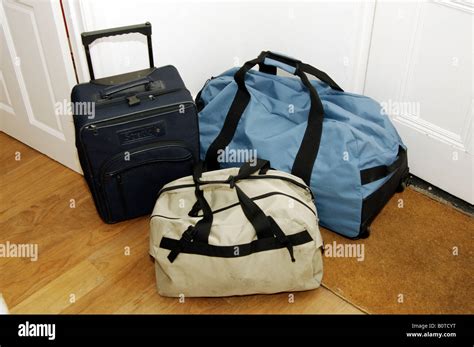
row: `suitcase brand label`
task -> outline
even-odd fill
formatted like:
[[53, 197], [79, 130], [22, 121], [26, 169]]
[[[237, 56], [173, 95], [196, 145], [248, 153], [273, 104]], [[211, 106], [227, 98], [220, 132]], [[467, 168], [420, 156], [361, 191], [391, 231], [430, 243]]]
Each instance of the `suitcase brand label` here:
[[118, 131], [117, 134], [121, 145], [127, 144], [139, 141], [147, 140], [163, 136], [166, 132], [165, 124], [164, 120], [156, 123], [124, 130]]

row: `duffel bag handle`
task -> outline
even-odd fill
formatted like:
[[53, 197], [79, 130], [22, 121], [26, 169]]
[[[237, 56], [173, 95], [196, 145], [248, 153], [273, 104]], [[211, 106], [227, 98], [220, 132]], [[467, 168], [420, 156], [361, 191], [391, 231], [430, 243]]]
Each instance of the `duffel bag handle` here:
[[291, 173], [303, 179], [305, 183], [309, 186], [313, 167], [319, 148], [321, 138], [324, 112], [323, 106], [316, 90], [311, 83], [305, 73], [313, 75], [334, 89], [340, 91], [344, 91], [325, 73], [317, 69], [312, 66], [295, 59], [271, 52], [264, 51], [256, 58], [245, 63], [234, 75], [234, 79], [237, 84], [238, 88], [223, 125], [221, 131], [209, 147], [206, 156], [205, 161], [208, 169], [215, 170], [219, 168], [219, 164], [217, 160], [219, 150], [223, 150], [231, 141], [234, 136], [241, 117], [250, 101], [251, 97], [245, 85], [245, 77], [248, 71], [257, 64], [261, 67], [262, 71], [271, 73], [271, 69], [267, 66], [284, 67], [286, 71], [292, 71], [292, 73], [300, 78], [303, 84], [309, 91], [311, 103], [307, 125], [302, 141], [294, 162]]
[[[229, 176], [225, 183], [229, 184], [230, 188], [235, 188], [237, 193], [238, 198], [244, 213], [247, 218], [253, 226], [259, 239], [272, 236], [271, 227], [264, 212], [237, 186], [236, 182], [249, 176], [256, 172], [266, 173], [270, 165], [266, 160], [257, 159], [255, 166], [248, 163], [243, 164], [236, 176]], [[200, 187], [202, 183], [208, 183], [201, 180], [203, 169], [203, 163], [200, 162], [194, 166], [193, 173], [193, 179], [196, 186], [195, 192], [196, 198], [203, 212], [203, 217], [196, 225], [194, 239], [203, 243], [208, 243], [208, 240], [213, 220], [213, 213]]]
[[262, 64], [259, 63], [260, 71], [266, 72], [264, 66], [270, 66], [275, 68], [274, 73], [271, 74], [276, 74], [277, 67], [291, 74], [295, 74], [297, 64], [301, 63], [301, 61], [295, 59], [282, 54], [268, 51], [266, 54]]
[[286, 71], [291, 74], [296, 75], [296, 69], [299, 67], [302, 71], [311, 75], [317, 78], [321, 81], [329, 85], [331, 88], [342, 92], [343, 90], [334, 80], [324, 72], [312, 66], [301, 61], [285, 55], [278, 53], [267, 51], [264, 58], [263, 64], [260, 64], [260, 71], [266, 72], [264, 67], [261, 66], [272, 66]]
[[[264, 175], [270, 166], [268, 161], [258, 159], [256, 165], [251, 165], [249, 162], [243, 165], [236, 176], [231, 176], [225, 181], [221, 181], [218, 183], [227, 183], [236, 190], [239, 202], [244, 214], [255, 230], [258, 239], [262, 239], [274, 237], [288, 250], [292, 261], [295, 261], [292, 244], [288, 238], [275, 221], [264, 213], [255, 202], [244, 193], [235, 183], [257, 172]], [[195, 194], [199, 205], [203, 212], [203, 217], [197, 222], [195, 226], [189, 226], [182, 236], [177, 247], [170, 252], [168, 256], [169, 261], [173, 262], [176, 258], [186, 247], [187, 243], [192, 242], [196, 242], [207, 245], [213, 221], [213, 211], [204, 196], [204, 192], [200, 188], [201, 184], [206, 184], [214, 182], [201, 181], [201, 177], [203, 170], [203, 163], [200, 162], [194, 166], [193, 174], [193, 178], [195, 185]]]

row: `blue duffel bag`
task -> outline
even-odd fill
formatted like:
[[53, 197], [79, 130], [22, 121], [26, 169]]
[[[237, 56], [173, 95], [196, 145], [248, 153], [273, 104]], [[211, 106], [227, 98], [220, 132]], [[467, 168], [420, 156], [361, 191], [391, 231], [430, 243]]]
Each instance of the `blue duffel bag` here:
[[[345, 92], [325, 73], [303, 62], [271, 52], [262, 52], [258, 58], [247, 62], [240, 68], [233, 68], [207, 82], [196, 98], [199, 115], [201, 158], [206, 162], [208, 170], [241, 165], [237, 160], [225, 160], [239, 157], [234, 154], [254, 150], [259, 158], [269, 160], [273, 168], [291, 173], [303, 179], [313, 191], [320, 221], [320, 225], [350, 238], [368, 237], [370, 223], [395, 192], [402, 190], [408, 177], [408, 170], [406, 149], [395, 129], [376, 101], [364, 96]], [[297, 77], [275, 75], [278, 67]], [[320, 79], [309, 81], [307, 74]], [[260, 71], [250, 69], [258, 64]]]

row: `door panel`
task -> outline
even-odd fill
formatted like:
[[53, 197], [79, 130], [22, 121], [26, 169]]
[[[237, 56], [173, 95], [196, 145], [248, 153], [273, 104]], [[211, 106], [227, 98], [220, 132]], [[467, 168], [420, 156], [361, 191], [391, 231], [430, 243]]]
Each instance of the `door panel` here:
[[2, 125], [3, 131], [76, 171], [81, 171], [74, 144], [74, 132], [71, 115], [68, 106], [70, 92], [75, 83], [74, 71], [69, 49], [59, 1], [3, 0], [0, 9], [1, 22], [0, 33], [1, 53], [0, 72], [0, 94]]
[[472, 28], [474, 8], [466, 3], [454, 2], [418, 1], [416, 2], [378, 2], [376, 10], [365, 90], [365, 94], [375, 98], [383, 104], [408, 147], [410, 169], [412, 173], [464, 200], [474, 204], [472, 127], [473, 111], [473, 64], [472, 53], [473, 35]]

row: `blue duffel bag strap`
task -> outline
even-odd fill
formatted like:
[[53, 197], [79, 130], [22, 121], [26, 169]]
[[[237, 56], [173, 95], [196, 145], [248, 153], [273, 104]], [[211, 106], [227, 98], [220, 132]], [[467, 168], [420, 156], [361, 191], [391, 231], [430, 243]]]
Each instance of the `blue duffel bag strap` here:
[[234, 79], [238, 87], [237, 91], [220, 132], [208, 149], [205, 160], [207, 169], [212, 170], [219, 169], [218, 156], [218, 151], [226, 148], [229, 144], [234, 136], [240, 119], [250, 101], [251, 97], [246, 87], [245, 80], [246, 73], [253, 67], [258, 64], [262, 72], [272, 73], [276, 70], [268, 67], [271, 66], [282, 68], [300, 78], [303, 84], [308, 90], [310, 95], [311, 105], [309, 113], [307, 127], [293, 165], [291, 173], [303, 179], [309, 186], [314, 163], [316, 159], [321, 139], [324, 111], [321, 101], [317, 92], [310, 82], [305, 73], [311, 74], [330, 86], [332, 88], [339, 91], [343, 91], [327, 74], [313, 67], [298, 60], [278, 54], [272, 52], [264, 51], [256, 58], [245, 63], [234, 75]]
[[[258, 159], [256, 165], [251, 165], [249, 162], [243, 165], [236, 176], [229, 176], [225, 183], [227, 183], [236, 190], [239, 202], [246, 217], [252, 225], [255, 230], [258, 240], [275, 237], [279, 243], [288, 249], [292, 263], [294, 262], [293, 245], [287, 235], [281, 229], [272, 217], [266, 215], [253, 200], [248, 197], [236, 184], [239, 180], [244, 179], [256, 172], [265, 172], [269, 167], [269, 161]], [[211, 208], [204, 196], [204, 193], [200, 187], [202, 183], [209, 184], [209, 182], [201, 181], [201, 177], [203, 170], [203, 166], [201, 162], [194, 166], [193, 179], [196, 187], [195, 194], [198, 202], [203, 212], [203, 217], [193, 226], [189, 226], [182, 236], [176, 248], [171, 251], [168, 256], [169, 261], [173, 262], [181, 252], [185, 249], [188, 244], [192, 242], [196, 244], [208, 244], [208, 241], [213, 221], [213, 213]]]
[[388, 176], [397, 170], [401, 167], [403, 162], [406, 162], [407, 158], [407, 154], [405, 149], [400, 144], [398, 152], [397, 157], [390, 165], [381, 165], [361, 170], [360, 172], [361, 184], [364, 185], [379, 180]]

